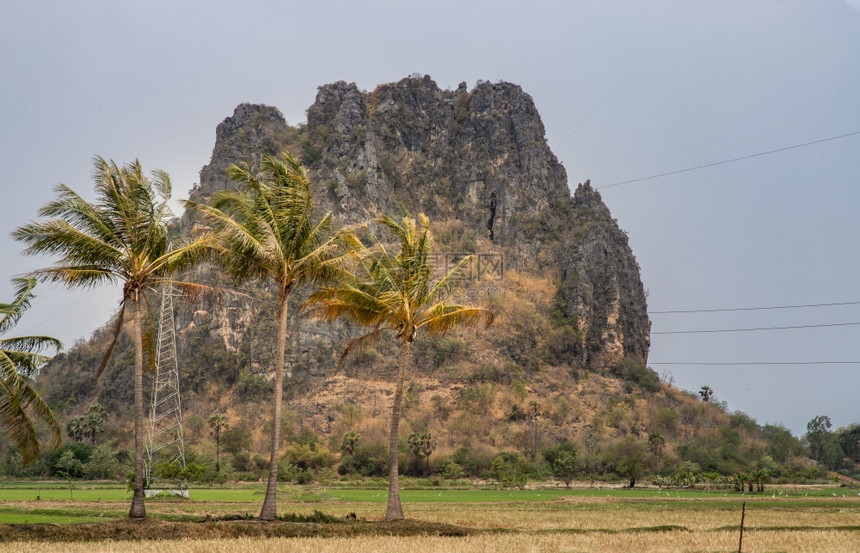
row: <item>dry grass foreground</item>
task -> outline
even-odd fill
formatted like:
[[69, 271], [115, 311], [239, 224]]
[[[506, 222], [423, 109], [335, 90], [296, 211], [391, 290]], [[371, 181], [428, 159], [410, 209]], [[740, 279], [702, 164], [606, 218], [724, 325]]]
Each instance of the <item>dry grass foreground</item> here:
[[[707, 532], [703, 533], [675, 531], [671, 532], [588, 533], [578, 534], [559, 533], [535, 534], [524, 533], [471, 535], [462, 537], [420, 536], [385, 536], [310, 538], [242, 538], [198, 540], [190, 539], [128, 543], [111, 541], [67, 543], [24, 542], [0, 544], [0, 552], [57, 552], [80, 553], [120, 552], [163, 553], [211, 553], [268, 552], [315, 553], [323, 551], [343, 553], [419, 551], [425, 553], [508, 551], [525, 552], [573, 552], [586, 551], [650, 553], [688, 551], [737, 551], [737, 533], [733, 531]], [[744, 551], [749, 553], [782, 551], [803, 552], [856, 553], [860, 545], [856, 531], [817, 530], [813, 531], [784, 531], [750, 532], [745, 534]]]
[[[417, 551], [424, 553], [444, 552], [513, 551], [616, 552], [737, 551], [741, 498], [677, 499], [673, 497], [630, 499], [581, 497], [542, 502], [436, 503], [415, 502], [409, 505], [410, 520], [398, 523], [379, 522], [381, 505], [365, 502], [286, 503], [283, 507], [309, 517], [320, 506], [335, 522], [287, 522], [263, 523], [253, 520], [205, 520], [204, 513], [224, 518], [251, 505], [243, 503], [220, 503], [152, 502], [154, 517], [144, 522], [132, 523], [123, 519], [96, 523], [0, 525], [0, 552], [53, 551], [84, 552], [133, 551], [167, 553], [179, 552], [310, 551], [356, 552]], [[809, 551], [860, 552], [860, 498], [848, 498], [747, 499], [744, 552]], [[91, 509], [93, 504], [66, 502], [11, 502], [21, 511], [58, 508]], [[122, 516], [123, 502], [101, 502], [98, 507], [108, 516]], [[345, 513], [356, 512], [358, 521], [344, 521]], [[196, 516], [200, 522], [186, 520]]]

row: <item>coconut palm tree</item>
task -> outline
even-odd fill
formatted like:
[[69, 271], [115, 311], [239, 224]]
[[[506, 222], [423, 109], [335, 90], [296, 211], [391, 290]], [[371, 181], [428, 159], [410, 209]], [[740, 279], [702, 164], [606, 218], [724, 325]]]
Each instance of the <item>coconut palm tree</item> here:
[[389, 445], [389, 493], [386, 520], [404, 519], [399, 490], [398, 457], [398, 434], [405, 377], [410, 363], [411, 348], [419, 329], [440, 335], [457, 326], [484, 323], [488, 326], [493, 320], [493, 313], [481, 307], [451, 303], [445, 300], [452, 280], [458, 276], [463, 266], [471, 260], [467, 257], [437, 281], [433, 283], [433, 241], [428, 219], [420, 215], [420, 229], [414, 219], [405, 217], [400, 223], [385, 215], [376, 220], [391, 232], [399, 243], [400, 251], [395, 255], [390, 254], [382, 243], [378, 242], [367, 255], [362, 256], [359, 271], [345, 273], [343, 281], [337, 285], [321, 288], [311, 294], [306, 305], [310, 314], [322, 320], [333, 320], [343, 316], [360, 325], [372, 328], [370, 332], [350, 341], [345, 347], [341, 359], [351, 351], [378, 339], [387, 331], [393, 332], [400, 343], [400, 357], [390, 424]]
[[229, 427], [229, 422], [225, 414], [213, 414], [208, 421], [209, 426], [214, 430], [216, 441], [216, 473], [220, 473], [220, 437], [222, 429], [225, 429]]
[[[28, 245], [24, 253], [57, 255], [59, 259], [52, 266], [36, 271], [31, 275], [45, 281], [59, 283], [69, 288], [88, 288], [111, 283], [123, 284], [120, 306], [113, 322], [113, 336], [97, 371], [97, 378], [103, 372], [123, 325], [126, 309], [130, 310], [133, 318], [132, 331], [135, 354], [134, 369], [134, 489], [129, 518], [145, 518], [143, 456], [144, 425], [143, 394], [144, 346], [143, 338], [144, 303], [148, 303], [147, 294], [153, 287], [163, 284], [180, 271], [189, 267], [208, 251], [209, 235], [174, 243], [168, 240], [168, 220], [173, 216], [167, 204], [171, 194], [171, 182], [166, 172], [156, 170], [147, 178], [138, 160], [122, 166], [95, 156], [93, 176], [96, 199], [91, 204], [66, 185], [60, 184], [55, 188], [56, 198], [41, 209], [38, 215], [51, 219], [41, 222], [32, 222], [15, 230], [12, 236]], [[188, 293], [200, 291], [201, 286], [179, 282], [178, 286]]]
[[259, 175], [254, 175], [246, 168], [233, 165], [227, 169], [228, 177], [244, 186], [240, 191], [223, 190], [215, 194], [209, 204], [186, 202], [186, 206], [197, 212], [214, 231], [219, 240], [215, 250], [216, 258], [237, 283], [253, 279], [268, 281], [277, 286], [276, 307], [278, 322], [278, 336], [273, 370], [275, 378], [270, 460], [266, 495], [259, 517], [264, 520], [274, 520], [276, 513], [277, 477], [281, 427], [286, 339], [288, 328], [288, 301], [292, 292], [303, 284], [323, 282], [337, 274], [350, 247], [360, 245], [348, 229], [331, 233], [331, 213], [326, 214], [317, 224], [313, 222], [313, 206], [310, 182], [305, 168], [289, 153], [280, 156], [264, 155], [260, 163]]
[[13, 279], [15, 298], [11, 303], [0, 303], [0, 427], [15, 443], [24, 463], [34, 461], [40, 452], [39, 434], [31, 418], [32, 414], [47, 425], [54, 448], [61, 442], [61, 429], [50, 408], [31, 386], [29, 381], [50, 358], [42, 353], [47, 349], [59, 349], [63, 346], [58, 340], [44, 336], [6, 337], [7, 332], [14, 328], [20, 318], [30, 305], [36, 280], [29, 278]]

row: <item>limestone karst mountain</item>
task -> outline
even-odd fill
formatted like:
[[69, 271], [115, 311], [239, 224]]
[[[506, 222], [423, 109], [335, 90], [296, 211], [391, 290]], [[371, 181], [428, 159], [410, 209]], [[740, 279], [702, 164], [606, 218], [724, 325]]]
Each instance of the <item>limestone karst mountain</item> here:
[[[450, 445], [476, 441], [495, 447], [515, 446], [522, 439], [517, 407], [536, 399], [553, 427], [547, 435], [570, 438], [623, 401], [627, 414], [613, 423], [618, 434], [645, 434], [653, 395], [665, 393], [647, 368], [650, 327], [639, 269], [625, 235], [588, 180], [571, 193], [565, 169], [547, 146], [543, 124], [531, 97], [515, 84], [480, 82], [470, 90], [464, 82], [455, 90], [441, 90], [430, 77], [412, 77], [365, 92], [344, 81], [321, 86], [304, 125], [290, 126], [275, 107], [242, 103], [218, 127], [212, 156], [191, 193], [191, 200], [204, 201], [220, 188], [230, 187], [224, 169], [235, 162], [254, 166], [262, 154], [292, 151], [309, 167], [320, 211], [333, 210], [337, 224], [353, 223], [385, 213], [397, 216], [425, 212], [433, 222], [442, 264], [464, 253], [478, 254], [468, 280], [457, 291], [496, 310], [499, 322], [486, 333], [470, 332], [416, 343], [416, 378], [407, 401], [407, 417], [415, 427], [430, 428]], [[207, 417], [215, 408], [227, 410], [257, 438], [260, 403], [268, 386], [275, 323], [266, 290], [248, 283], [245, 296], [228, 296], [181, 307], [177, 313], [183, 390], [189, 416]], [[287, 397], [297, 422], [325, 435], [343, 431], [343, 405], [360, 405], [368, 425], [387, 410], [389, 353], [384, 344], [336, 365], [338, 350], [354, 330], [346, 326], [292, 320]], [[60, 357], [43, 374], [41, 385], [55, 405], [71, 413], [90, 400], [92, 375], [104, 332], [99, 332]], [[129, 355], [121, 342], [107, 371], [101, 402], [120, 413], [131, 394], [121, 367]], [[228, 284], [213, 268], [201, 267], [191, 276], [205, 282]], [[193, 233], [196, 222], [186, 213], [176, 227], [176, 233]]]

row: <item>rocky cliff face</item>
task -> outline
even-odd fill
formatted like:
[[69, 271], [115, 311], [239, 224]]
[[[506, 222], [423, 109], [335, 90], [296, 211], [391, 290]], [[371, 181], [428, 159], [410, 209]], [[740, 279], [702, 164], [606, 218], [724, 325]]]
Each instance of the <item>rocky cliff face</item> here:
[[647, 360], [650, 326], [637, 263], [622, 232], [597, 193], [587, 182], [571, 198], [565, 171], [547, 145], [542, 122], [531, 97], [515, 84], [482, 82], [469, 91], [464, 82], [455, 90], [441, 90], [429, 76], [382, 85], [368, 94], [343, 81], [320, 87], [305, 128], [289, 128], [275, 107], [243, 104], [218, 127], [212, 160], [201, 172], [201, 184], [192, 194], [192, 199], [204, 200], [216, 190], [229, 186], [223, 172], [230, 163], [246, 163], [253, 166], [261, 154], [288, 149], [300, 155], [310, 170], [320, 208], [332, 210], [340, 222], [353, 222], [386, 213], [398, 216], [424, 212], [435, 222], [452, 224], [458, 234], [455, 249], [503, 254], [506, 268], [552, 274], [559, 284], [558, 299], [565, 316], [574, 322], [579, 332], [576, 358], [583, 367], [606, 368], [628, 356], [643, 364]]

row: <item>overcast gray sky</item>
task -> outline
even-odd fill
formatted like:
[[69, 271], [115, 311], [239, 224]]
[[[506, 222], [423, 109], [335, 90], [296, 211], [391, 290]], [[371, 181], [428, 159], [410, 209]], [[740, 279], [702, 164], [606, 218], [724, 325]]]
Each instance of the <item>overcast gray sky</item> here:
[[[319, 85], [338, 80], [353, 81], [366, 90], [414, 73], [430, 74], [440, 86], [455, 87], [460, 81], [505, 80], [520, 84], [534, 99], [545, 123], [549, 144], [566, 167], [571, 187], [588, 178], [597, 187], [860, 131], [860, 0], [647, 0], [530, 2], [444, 0], [415, 6], [395, 1], [285, 3], [273, 1], [83, 1], [6, 3], [0, 23], [0, 185], [4, 205], [0, 237], [0, 301], [12, 297], [8, 278], [44, 264], [44, 260], [23, 257], [8, 232], [33, 218], [60, 181], [88, 194], [93, 154], [123, 162], [138, 157], [146, 169], [163, 168], [172, 175], [176, 198], [185, 197], [212, 152], [215, 127], [242, 101], [277, 105], [290, 123], [301, 123]], [[860, 218], [860, 135], [700, 170], [601, 189], [605, 201], [627, 234], [640, 264], [652, 311], [860, 302]], [[860, 305], [691, 314], [654, 314], [651, 361], [658, 372], [671, 371], [677, 385], [692, 390], [710, 384], [718, 398], [764, 422], [782, 422], [799, 435], [813, 416], [827, 413], [838, 427], [860, 420], [860, 365], [797, 365], [675, 366], [657, 362], [860, 362], [860, 326], [708, 334], [655, 334], [659, 332], [860, 322]], [[70, 345], [102, 325], [118, 302], [118, 290], [68, 293], [40, 284], [36, 302], [16, 332], [53, 334]]]

